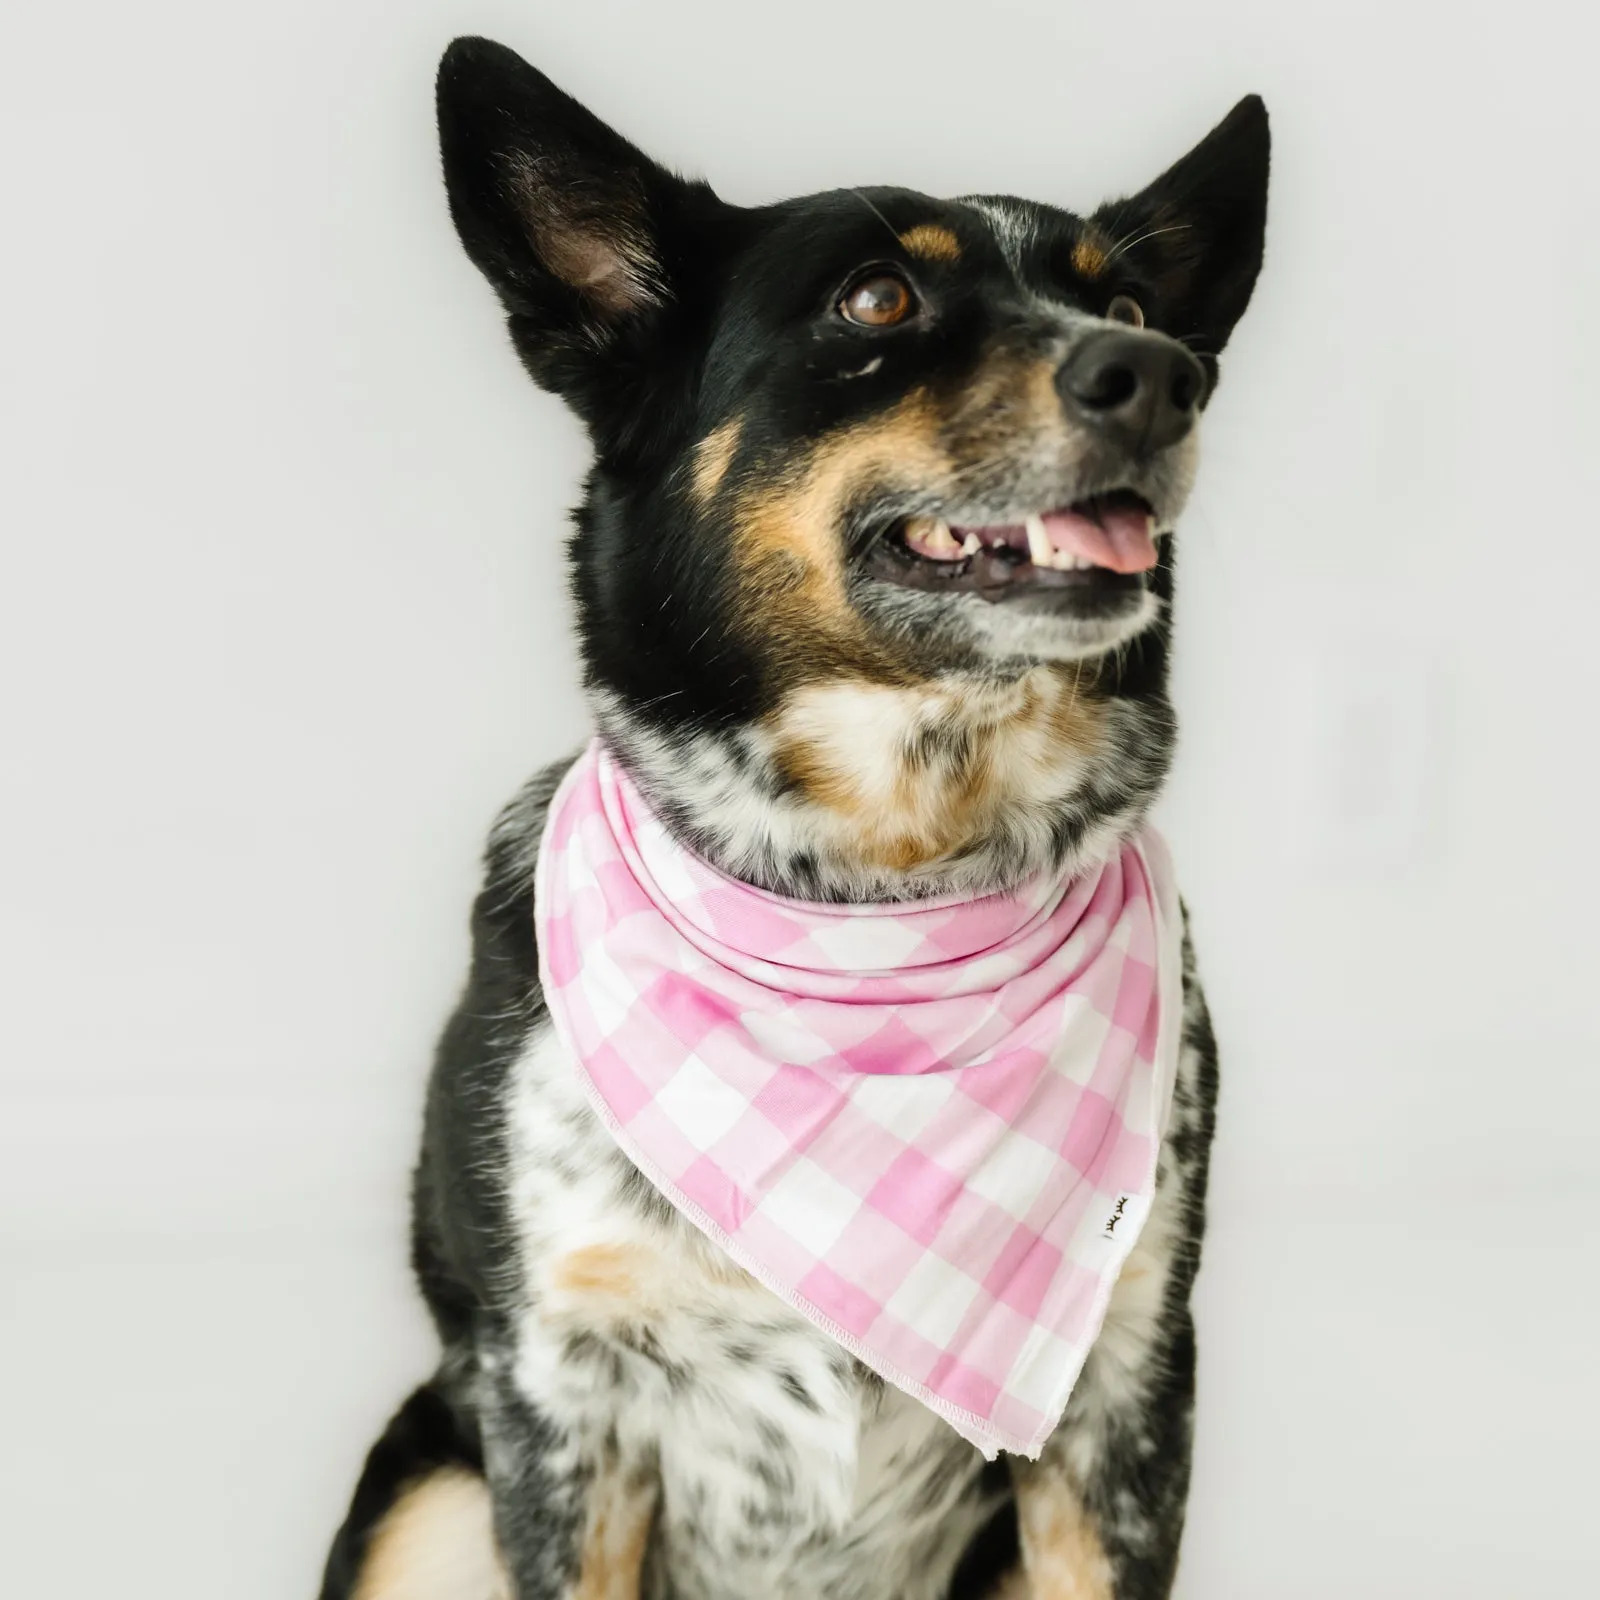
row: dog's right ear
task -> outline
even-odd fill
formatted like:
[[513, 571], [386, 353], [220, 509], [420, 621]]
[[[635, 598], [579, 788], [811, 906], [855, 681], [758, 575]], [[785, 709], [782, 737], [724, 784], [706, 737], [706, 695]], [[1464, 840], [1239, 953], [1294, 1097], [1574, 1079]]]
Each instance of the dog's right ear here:
[[637, 349], [637, 334], [672, 303], [678, 289], [673, 280], [693, 211], [718, 204], [705, 185], [685, 183], [659, 167], [514, 52], [486, 38], [459, 38], [444, 53], [437, 78], [437, 112], [444, 173], [452, 216], [467, 253], [488, 279], [506, 307], [519, 351], [537, 380], [572, 397], [591, 369], [624, 346]]

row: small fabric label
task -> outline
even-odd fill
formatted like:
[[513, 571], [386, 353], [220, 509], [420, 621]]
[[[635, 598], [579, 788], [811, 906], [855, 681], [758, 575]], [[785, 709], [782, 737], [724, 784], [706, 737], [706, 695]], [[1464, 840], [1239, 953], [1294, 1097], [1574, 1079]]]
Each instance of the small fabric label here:
[[1107, 1241], [1116, 1242], [1130, 1238], [1137, 1233], [1143, 1214], [1145, 1202], [1142, 1196], [1126, 1192], [1120, 1192], [1102, 1224], [1099, 1237]]

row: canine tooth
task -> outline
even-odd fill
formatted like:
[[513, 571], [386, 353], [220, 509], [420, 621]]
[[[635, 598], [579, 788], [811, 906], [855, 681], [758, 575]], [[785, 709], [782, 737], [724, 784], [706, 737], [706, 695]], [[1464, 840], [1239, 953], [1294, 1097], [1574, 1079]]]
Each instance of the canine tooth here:
[[933, 518], [919, 517], [908, 520], [905, 532], [907, 543], [914, 549], [932, 559], [952, 559], [958, 554], [959, 548], [946, 522]]
[[1024, 519], [1030, 559], [1034, 565], [1042, 567], [1054, 566], [1054, 550], [1045, 529], [1041, 515], [1034, 514]]

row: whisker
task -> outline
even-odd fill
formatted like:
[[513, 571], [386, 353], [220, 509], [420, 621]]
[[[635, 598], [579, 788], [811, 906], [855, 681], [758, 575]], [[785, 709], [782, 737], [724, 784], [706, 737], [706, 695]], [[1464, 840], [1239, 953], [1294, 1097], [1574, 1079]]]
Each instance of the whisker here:
[[1116, 244], [1107, 252], [1108, 260], [1113, 259], [1149, 239], [1169, 233], [1183, 231], [1192, 231], [1192, 225], [1184, 223], [1149, 230], [1133, 238], [1122, 241]]
[[878, 207], [858, 188], [851, 188], [848, 192], [860, 200], [879, 220], [895, 239], [899, 243], [899, 232], [891, 225]]

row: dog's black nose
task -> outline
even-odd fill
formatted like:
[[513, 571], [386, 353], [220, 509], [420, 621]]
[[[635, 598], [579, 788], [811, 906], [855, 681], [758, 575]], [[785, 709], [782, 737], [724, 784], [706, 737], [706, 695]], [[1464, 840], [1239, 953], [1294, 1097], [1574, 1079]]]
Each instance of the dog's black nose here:
[[1131, 453], [1148, 454], [1179, 441], [1192, 426], [1207, 383], [1203, 367], [1181, 343], [1153, 330], [1109, 329], [1095, 332], [1081, 340], [1058, 371], [1055, 383], [1067, 410]]

